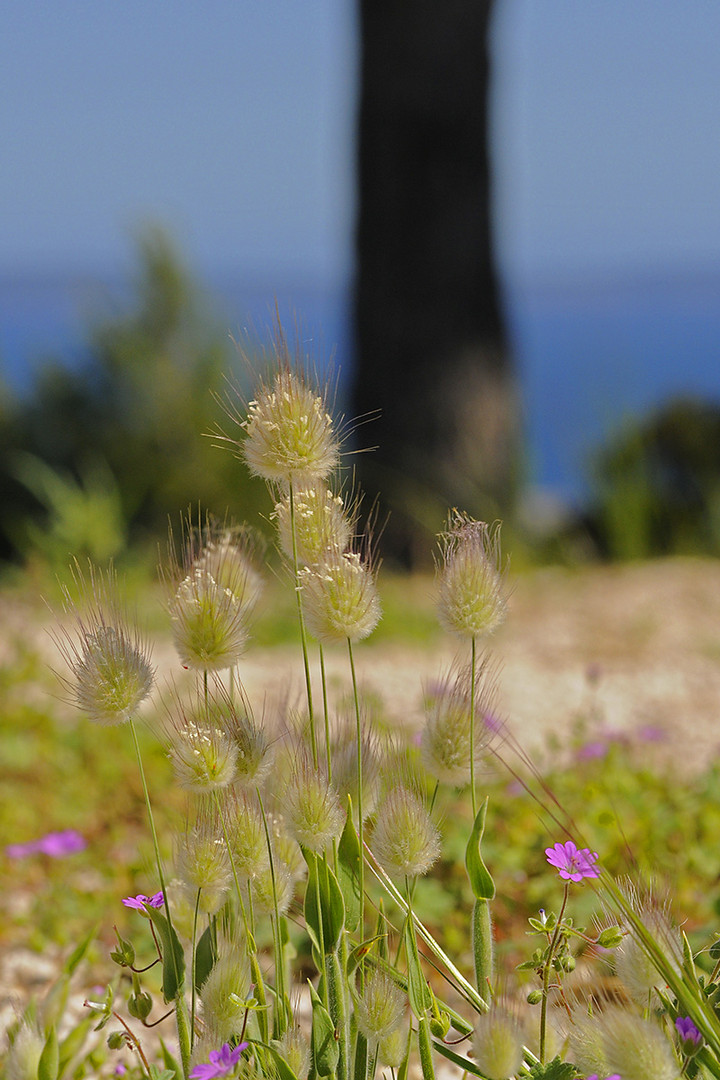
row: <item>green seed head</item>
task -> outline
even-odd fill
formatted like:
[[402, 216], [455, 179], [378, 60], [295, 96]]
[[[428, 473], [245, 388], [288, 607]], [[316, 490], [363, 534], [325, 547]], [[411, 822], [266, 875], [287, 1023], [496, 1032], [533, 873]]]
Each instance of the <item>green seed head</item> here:
[[359, 1029], [365, 1036], [370, 1046], [375, 1047], [399, 1028], [403, 1020], [407, 997], [391, 978], [383, 972], [376, 970], [367, 978], [362, 993], [355, 1002], [355, 1015]]
[[196, 567], [180, 584], [169, 606], [174, 643], [181, 661], [186, 667], [204, 671], [220, 671], [235, 666], [244, 652], [247, 641], [247, 618], [248, 610], [231, 590], [220, 585], [206, 569]]
[[440, 855], [440, 845], [439, 834], [422, 802], [416, 794], [405, 786], [397, 786], [390, 790], [379, 805], [373, 832], [373, 851], [380, 864], [393, 877], [412, 877], [426, 873]]
[[476, 1066], [490, 1080], [506, 1080], [517, 1073], [523, 1062], [523, 1030], [519, 1021], [511, 1014], [498, 1007], [493, 1007], [490, 1011], [477, 1019], [472, 1041]]
[[355, 642], [365, 639], [372, 633], [380, 619], [381, 609], [374, 574], [357, 553], [345, 552], [318, 565], [301, 571], [300, 581], [307, 627], [311, 634], [322, 644], [348, 640]]
[[240, 1032], [246, 1012], [246, 1003], [251, 991], [251, 979], [250, 966], [243, 943], [231, 940], [218, 942], [218, 958], [200, 992], [205, 1024], [221, 1043]]
[[[425, 694], [426, 725], [422, 734], [422, 757], [425, 767], [431, 775], [442, 782], [459, 787], [469, 782], [471, 770], [471, 673], [469, 668], [450, 674]], [[493, 714], [494, 687], [487, 663], [483, 662], [476, 673], [475, 699], [473, 717], [473, 754], [475, 767], [479, 767], [493, 735], [486, 723], [486, 716]]]
[[504, 574], [500, 566], [499, 528], [492, 528], [455, 511], [451, 516], [447, 531], [440, 536], [441, 562], [438, 568], [439, 597], [438, 606], [440, 620], [446, 629], [462, 637], [480, 638], [490, 635], [505, 620], [507, 605]]
[[269, 482], [304, 487], [326, 478], [339, 463], [339, 441], [323, 397], [309, 386], [302, 375], [287, 368], [278, 371], [271, 386], [261, 385], [255, 400], [249, 403], [247, 419], [241, 422], [246, 436], [240, 449], [251, 472]]
[[[300, 565], [312, 566], [330, 557], [342, 554], [348, 547], [352, 538], [353, 529], [351, 521], [346, 513], [343, 500], [323, 486], [317, 486], [293, 493], [293, 506], [295, 526], [297, 559]], [[288, 559], [293, 560], [292, 518], [290, 496], [286, 496], [275, 505], [273, 516], [277, 525], [280, 548]]]
[[299, 844], [316, 853], [324, 852], [333, 839], [339, 838], [344, 824], [344, 816], [337, 794], [324, 775], [316, 771], [300, 757], [294, 764], [284, 790], [283, 811], [285, 819], [292, 834]]

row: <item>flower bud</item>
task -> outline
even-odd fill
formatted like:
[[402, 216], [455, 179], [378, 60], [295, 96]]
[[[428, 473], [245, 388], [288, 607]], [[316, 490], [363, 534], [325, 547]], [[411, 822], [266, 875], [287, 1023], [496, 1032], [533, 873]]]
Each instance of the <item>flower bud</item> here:
[[152, 1010], [152, 1000], [151, 995], [146, 992], [132, 993], [128, 1000], [128, 1010], [131, 1016], [137, 1019], [145, 1020]]

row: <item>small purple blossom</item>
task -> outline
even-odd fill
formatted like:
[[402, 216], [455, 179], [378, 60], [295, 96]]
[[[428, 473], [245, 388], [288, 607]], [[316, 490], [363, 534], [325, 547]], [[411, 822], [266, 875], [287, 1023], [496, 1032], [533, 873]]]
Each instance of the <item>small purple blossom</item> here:
[[552, 847], [545, 849], [547, 860], [553, 867], [557, 868], [561, 878], [575, 882], [579, 882], [584, 878], [594, 878], [599, 876], [599, 871], [594, 864], [598, 857], [597, 853], [592, 853], [589, 848], [578, 849], [573, 841], [568, 841], [564, 843], [557, 843]]
[[697, 1052], [702, 1044], [703, 1040], [702, 1035], [689, 1017], [678, 1017], [675, 1022], [676, 1029], [680, 1037], [681, 1047], [684, 1054], [691, 1056]]
[[162, 891], [159, 891], [150, 898], [144, 894], [139, 894], [134, 897], [127, 897], [122, 899], [122, 904], [127, 907], [137, 910], [143, 911], [148, 905], [154, 908], [159, 908], [163, 906], [164, 902], [164, 895]]
[[84, 850], [87, 845], [82, 835], [75, 830], [70, 829], [58, 832], [52, 832], [36, 840], [18, 844], [13, 844], [6, 846], [5, 853], [10, 859], [23, 858], [29, 855], [38, 853], [47, 855], [53, 858], [60, 858]]
[[209, 1056], [209, 1063], [197, 1065], [190, 1074], [191, 1080], [213, 1080], [217, 1077], [226, 1076], [236, 1065], [244, 1049], [248, 1046], [248, 1042], [241, 1042], [233, 1050], [226, 1041], [219, 1051], [210, 1051]]
[[586, 742], [578, 748], [576, 756], [581, 760], [590, 760], [605, 757], [609, 749], [608, 743], [601, 739], [597, 739]]

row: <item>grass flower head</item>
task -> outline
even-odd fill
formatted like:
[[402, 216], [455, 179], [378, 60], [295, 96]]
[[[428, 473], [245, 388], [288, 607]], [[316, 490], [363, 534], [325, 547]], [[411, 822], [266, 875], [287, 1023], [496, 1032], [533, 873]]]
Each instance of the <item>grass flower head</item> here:
[[300, 578], [306, 621], [309, 632], [321, 643], [326, 644], [346, 640], [357, 642], [369, 636], [376, 627], [381, 615], [381, 610], [374, 572], [358, 553], [346, 552], [313, 567], [307, 567], [301, 571]]
[[508, 1011], [496, 1006], [485, 1014], [477, 1018], [472, 1039], [475, 1062], [479, 1070], [490, 1080], [506, 1080], [517, 1073], [523, 1062], [523, 1043], [524, 1033], [520, 1021]]
[[[318, 485], [293, 493], [293, 503], [298, 564], [312, 566], [323, 561], [329, 556], [340, 555], [349, 547], [353, 533], [353, 524], [345, 509], [342, 497], [335, 495], [324, 486]], [[289, 494], [276, 503], [273, 514], [276, 523], [280, 548], [288, 559], [293, 560], [292, 519]]]
[[241, 453], [251, 473], [273, 483], [301, 488], [327, 478], [339, 462], [340, 452], [338, 435], [323, 395], [311, 387], [302, 373], [283, 365], [275, 375], [271, 385], [261, 385], [254, 400], [249, 403], [247, 419], [240, 421], [246, 435], [241, 445]]
[[185, 667], [205, 671], [221, 671], [235, 666], [245, 651], [248, 635], [247, 625], [248, 609], [232, 590], [220, 584], [207, 569], [197, 566], [180, 583], [169, 605], [174, 643], [180, 659]]
[[76, 565], [74, 576], [82, 598], [77, 607], [71, 599], [69, 592], [65, 590], [65, 607], [76, 614], [76, 634], [63, 631], [56, 641], [71, 672], [71, 677], [61, 679], [69, 692], [70, 701], [95, 722], [106, 725], [122, 724], [136, 715], [140, 706], [151, 693], [155, 681], [148, 644], [137, 628], [131, 628], [117, 594], [117, 582], [113, 572], [103, 575], [92, 567], [87, 581]]
[[441, 621], [446, 629], [462, 637], [481, 638], [489, 635], [504, 621], [507, 609], [505, 574], [501, 568], [499, 529], [471, 519], [455, 510], [449, 520], [447, 531], [440, 536], [441, 559], [438, 569], [439, 596], [438, 609]]
[[407, 1000], [406, 996], [389, 975], [382, 971], [376, 969], [366, 980], [362, 992], [355, 1002], [355, 1015], [358, 1027], [367, 1040], [369, 1045], [374, 1048], [402, 1025]]
[[409, 878], [425, 874], [440, 856], [439, 834], [420, 798], [407, 786], [399, 785], [390, 789], [378, 806], [372, 841], [373, 851], [379, 863], [389, 875]]
[[[471, 733], [470, 729], [471, 709], [470, 670], [463, 669], [451, 673], [431, 689], [426, 689], [424, 703], [426, 723], [422, 733], [421, 749], [423, 764], [431, 775], [442, 782], [459, 787], [469, 782], [471, 775]], [[486, 717], [494, 713], [494, 686], [487, 662], [482, 662], [477, 671], [473, 716], [474, 730], [473, 748], [474, 764], [478, 767], [495, 733], [494, 726], [488, 725]]]

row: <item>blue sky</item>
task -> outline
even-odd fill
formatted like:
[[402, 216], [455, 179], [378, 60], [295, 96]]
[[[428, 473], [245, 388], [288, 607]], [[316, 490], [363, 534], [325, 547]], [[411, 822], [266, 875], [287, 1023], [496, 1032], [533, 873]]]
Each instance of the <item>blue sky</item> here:
[[[158, 0], [5, 0], [0, 13], [0, 273], [124, 266], [132, 257], [131, 232], [146, 219], [159, 219], [171, 229], [200, 272], [228, 268], [325, 280], [348, 275], [352, 263], [354, 131], [357, 63], [356, 12], [353, 0], [183, 0]], [[512, 279], [711, 262], [720, 259], [720, 62], [720, 5], [712, 0], [614, 0], [498, 0], [494, 39], [496, 87], [494, 100], [497, 226], [501, 263]]]

